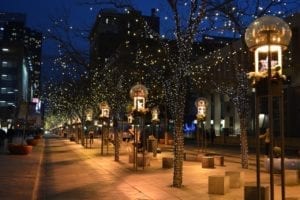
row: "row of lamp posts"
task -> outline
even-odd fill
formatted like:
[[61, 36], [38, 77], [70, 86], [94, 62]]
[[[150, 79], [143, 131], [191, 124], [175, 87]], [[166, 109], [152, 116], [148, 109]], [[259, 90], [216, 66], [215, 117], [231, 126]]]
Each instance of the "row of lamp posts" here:
[[[260, 180], [260, 146], [258, 118], [262, 104], [263, 98], [267, 98], [268, 106], [267, 112], [268, 118], [268, 125], [270, 136], [269, 166], [270, 178], [270, 199], [274, 200], [273, 154], [274, 130], [273, 114], [274, 101], [278, 100], [280, 120], [280, 125], [279, 130], [281, 138], [281, 186], [282, 200], [285, 196], [284, 156], [284, 137], [283, 114], [283, 107], [282, 82], [284, 78], [282, 74], [282, 51], [286, 49], [291, 39], [291, 31], [289, 27], [284, 21], [277, 17], [271, 16], [264, 16], [254, 21], [247, 29], [245, 35], [245, 41], [250, 50], [254, 51], [255, 59], [255, 71], [248, 74], [253, 81], [253, 87], [255, 90], [255, 106], [256, 148], [257, 199], [261, 199]], [[147, 111], [145, 106], [148, 93], [147, 88], [141, 84], [137, 84], [130, 89], [130, 96], [133, 100], [133, 106], [132, 111], [128, 116], [128, 122], [134, 124], [134, 143], [133, 148], [134, 164], [134, 168], [137, 169], [137, 162], [138, 144], [142, 143], [143, 161], [144, 163], [144, 153], [145, 139], [144, 135], [142, 137], [143, 141], [140, 140], [139, 134], [144, 134], [143, 129], [144, 116]], [[197, 144], [200, 148], [200, 135], [199, 131], [201, 128], [202, 136], [202, 150], [204, 151], [206, 146], [205, 139], [204, 122], [206, 117], [207, 101], [205, 98], [199, 98], [194, 102], [197, 109], [197, 119], [198, 125]], [[100, 118], [103, 122], [101, 144], [101, 155], [103, 155], [103, 147], [104, 139], [104, 133], [103, 128], [109, 128], [109, 113], [110, 109], [106, 101], [99, 104], [101, 112]], [[159, 113], [158, 108], [152, 109], [152, 121], [155, 126], [159, 121], [158, 117]], [[90, 121], [90, 109], [87, 113], [87, 121]], [[159, 139], [156, 130], [156, 139]]]

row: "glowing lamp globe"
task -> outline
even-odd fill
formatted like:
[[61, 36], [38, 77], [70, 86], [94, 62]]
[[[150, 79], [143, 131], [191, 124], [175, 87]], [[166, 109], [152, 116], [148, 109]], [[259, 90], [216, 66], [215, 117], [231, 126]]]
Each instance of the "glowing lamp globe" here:
[[86, 121], [92, 121], [93, 114], [93, 110], [91, 109], [87, 109], [85, 113], [86, 115]]
[[127, 119], [129, 124], [133, 123], [133, 116], [130, 114], [128, 114]]
[[201, 97], [197, 99], [196, 98], [195, 105], [197, 109], [197, 119], [200, 120], [204, 120], [206, 116], [207, 104], [208, 106], [207, 100], [204, 98]]
[[110, 108], [107, 102], [105, 100], [103, 103], [102, 101], [99, 105], [99, 107], [101, 111], [100, 118], [109, 118]]
[[145, 86], [141, 84], [136, 84], [138, 85], [133, 86], [130, 91], [130, 97], [134, 100], [133, 109], [137, 111], [141, 111], [145, 110], [145, 106], [146, 100], [148, 96], [148, 90]]
[[152, 117], [152, 121], [159, 121], [159, 108], [158, 107], [154, 107], [151, 111]]
[[271, 66], [270, 67], [277, 71], [280, 76], [282, 73], [282, 50], [287, 49], [291, 39], [292, 33], [290, 28], [286, 22], [279, 18], [274, 16], [264, 16], [253, 21], [246, 30], [245, 35], [245, 41], [250, 50], [250, 51], [254, 51], [255, 55], [255, 72], [258, 73], [266, 72], [268, 67], [269, 59], [270, 59]]

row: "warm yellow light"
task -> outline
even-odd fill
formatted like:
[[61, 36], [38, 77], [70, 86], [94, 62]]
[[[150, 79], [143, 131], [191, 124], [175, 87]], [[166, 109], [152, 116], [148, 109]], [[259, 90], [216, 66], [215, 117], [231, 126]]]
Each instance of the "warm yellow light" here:
[[255, 72], [260, 72], [267, 71], [268, 67], [268, 63], [269, 57], [268, 59], [269, 53], [268, 55], [269, 49], [270, 46], [271, 64], [271, 68], [275, 66], [280, 66], [280, 70], [277, 72], [280, 74], [282, 74], [282, 47], [279, 45], [265, 45], [258, 47], [255, 51]]

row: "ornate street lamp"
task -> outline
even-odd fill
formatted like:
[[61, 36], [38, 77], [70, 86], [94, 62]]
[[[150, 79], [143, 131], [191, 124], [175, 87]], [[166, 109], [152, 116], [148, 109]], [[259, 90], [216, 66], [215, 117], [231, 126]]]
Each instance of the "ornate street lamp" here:
[[158, 107], [154, 107], [154, 109], [153, 107], [151, 111], [152, 117], [151, 121], [154, 122], [159, 122], [159, 112], [160, 112]]
[[202, 137], [202, 150], [203, 152], [206, 146], [206, 136], [204, 128], [204, 122], [206, 118], [206, 112], [208, 104], [206, 99], [201, 97], [199, 98], [197, 98], [195, 102], [195, 105], [197, 109], [197, 114], [196, 116], [198, 125], [197, 130], [197, 140], [198, 148], [200, 145], [200, 135], [199, 130], [201, 127]]
[[286, 23], [280, 18], [273, 16], [264, 16], [259, 18], [249, 25], [245, 33], [245, 40], [247, 45], [251, 51], [254, 51], [255, 59], [255, 71], [248, 73], [248, 78], [251, 79], [256, 92], [256, 98], [255, 102], [256, 108], [255, 118], [256, 128], [256, 151], [257, 185], [257, 199], [261, 199], [260, 192], [260, 167], [259, 163], [260, 159], [259, 130], [258, 111], [261, 106], [261, 102], [263, 98], [267, 97], [268, 103], [268, 125], [270, 137], [270, 149], [269, 154], [270, 158], [270, 194], [271, 200], [274, 200], [274, 188], [273, 165], [273, 132], [274, 128], [273, 115], [273, 100], [277, 99], [273, 97], [277, 97], [279, 101], [280, 126], [281, 144], [281, 181], [282, 199], [285, 199], [284, 168], [284, 139], [283, 116], [282, 118], [283, 108], [282, 83], [285, 77], [282, 73], [282, 51], [286, 49], [290, 41], [292, 33], [287, 23]]
[[[139, 133], [143, 133], [143, 119], [147, 111], [148, 111], [145, 106], [147, 97], [148, 97], [148, 90], [144, 85], [140, 84], [136, 84], [136, 85], [132, 87], [129, 93], [131, 98], [133, 101], [133, 106], [131, 111], [134, 119], [134, 122], [141, 126], [140, 127]], [[133, 149], [135, 163], [134, 161], [134, 167], [137, 171], [137, 155], [138, 151], [139, 135], [136, 129], [137, 127], [134, 123], [134, 151]], [[142, 142], [143, 162], [145, 158], [144, 152], [145, 153], [144, 149], [145, 147], [145, 138], [143, 134], [142, 137]], [[143, 163], [143, 169], [144, 167], [144, 161]]]
[[127, 120], [129, 124], [132, 124], [133, 122], [133, 117], [131, 113], [130, 112], [127, 116]]
[[130, 96], [133, 100], [133, 111], [142, 112], [146, 112], [147, 110], [145, 108], [146, 100], [148, 96], [148, 90], [144, 85], [140, 84], [137, 84], [131, 88], [130, 92]]
[[[88, 138], [88, 132], [92, 124], [93, 116], [93, 110], [91, 108], [87, 108], [85, 112], [86, 118], [84, 129], [84, 136], [86, 141], [85, 143], [87, 148], [88, 140], [87, 142]], [[82, 143], [84, 146], [84, 137]]]
[[[108, 142], [109, 126], [110, 108], [107, 102], [105, 101], [104, 101], [99, 104], [99, 109], [101, 112], [99, 117], [102, 122], [101, 131], [101, 155], [103, 155], [104, 144], [104, 140], [107, 146], [106, 154], [107, 152], [108, 154]], [[107, 128], [107, 133], [105, 132], [105, 128]], [[105, 134], [105, 138], [104, 136]]]
[[101, 112], [99, 117], [102, 118], [109, 118], [110, 110], [110, 108], [107, 102], [105, 100], [103, 103], [102, 101], [99, 105], [100, 110]]

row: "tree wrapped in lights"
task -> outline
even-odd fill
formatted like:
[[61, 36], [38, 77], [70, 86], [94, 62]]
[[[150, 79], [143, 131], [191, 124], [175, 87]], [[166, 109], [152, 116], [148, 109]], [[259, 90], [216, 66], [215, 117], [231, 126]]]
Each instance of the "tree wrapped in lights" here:
[[[182, 128], [186, 91], [187, 87], [185, 82], [188, 78], [188, 76], [197, 75], [200, 80], [199, 87], [212, 82], [211, 79], [215, 65], [219, 65], [226, 60], [222, 57], [213, 57], [211, 52], [206, 59], [215, 59], [217, 63], [208, 66], [198, 65], [193, 68], [191, 64], [192, 56], [193, 43], [196, 37], [196, 32], [200, 33], [212, 33], [223, 34], [228, 33], [234, 36], [239, 37], [250, 20], [255, 17], [270, 11], [271, 6], [283, 6], [287, 2], [296, 4], [298, 1], [253, 1], [241, 3], [237, 0], [213, 1], [215, 0], [197, 1], [193, 0], [189, 1], [185, 1], [167, 0], [164, 5], [169, 5], [174, 19], [173, 24], [175, 28], [172, 37], [175, 35], [176, 47], [174, 52], [176, 56], [167, 58], [168, 66], [174, 67], [169, 69], [167, 74], [162, 73], [166, 77], [159, 80], [165, 80], [162, 85], [164, 86], [162, 90], [168, 98], [168, 107], [176, 123], [175, 140], [175, 160], [173, 182], [173, 186], [178, 187], [182, 187], [182, 174], [183, 152], [184, 148]], [[113, 75], [121, 74], [116, 69], [117, 65], [109, 65], [105, 70], [100, 71]], [[116, 5], [119, 6], [122, 1], [93, 1], [93, 4], [99, 4], [117, 2]], [[151, 30], [145, 24], [145, 29], [149, 31], [149, 35], [160, 40], [160, 37]], [[130, 84], [122, 83], [122, 88], [128, 87], [138, 80], [128, 80], [124, 78]], [[222, 84], [228, 88], [235, 88], [231, 85], [227, 86], [227, 82], [214, 84], [218, 89], [217, 85]], [[234, 97], [241, 92], [235, 93], [228, 89], [226, 91]], [[241, 68], [241, 73], [236, 73], [237, 77], [242, 77], [242, 71], [246, 72], [247, 70]], [[168, 53], [169, 47], [167, 43], [162, 50]], [[275, 9], [281, 11], [281, 14], [289, 12], [283, 12], [283, 9]], [[242, 154], [243, 156], [248, 151], [243, 151]], [[286, 6], [286, 8], [297, 8], [293, 7]], [[182, 12], [183, 16], [179, 17]], [[198, 28], [202, 25], [202, 29]], [[240, 97], [235, 98], [240, 100]], [[166, 20], [170, 18], [165, 17]], [[105, 91], [103, 96], [105, 97]]]

